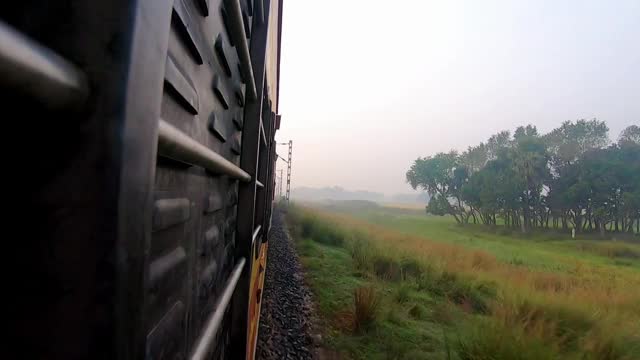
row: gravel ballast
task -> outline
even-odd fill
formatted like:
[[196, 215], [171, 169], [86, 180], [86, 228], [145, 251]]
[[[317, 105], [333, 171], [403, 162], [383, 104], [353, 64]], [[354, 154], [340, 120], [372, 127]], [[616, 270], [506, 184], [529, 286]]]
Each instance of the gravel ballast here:
[[262, 302], [257, 348], [256, 359], [266, 360], [277, 359], [313, 359], [315, 350], [313, 336], [311, 294], [304, 281], [301, 265], [285, 226], [282, 212], [275, 209], [273, 215], [269, 243], [265, 284]]

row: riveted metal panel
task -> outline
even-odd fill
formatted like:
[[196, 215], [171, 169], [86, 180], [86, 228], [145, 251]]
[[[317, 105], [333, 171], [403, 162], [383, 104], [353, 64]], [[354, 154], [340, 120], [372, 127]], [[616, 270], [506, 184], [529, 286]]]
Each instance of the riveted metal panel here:
[[[0, 91], [8, 113], [19, 113], [23, 121], [10, 122], [16, 133], [29, 133], [35, 151], [10, 158], [10, 167], [22, 176], [12, 187], [19, 214], [33, 213], [30, 218], [17, 218], [16, 227], [33, 229], [31, 238], [10, 244], [12, 253], [25, 254], [14, 267], [26, 270], [9, 302], [17, 317], [9, 321], [25, 358], [101, 359], [189, 358], [209, 316], [215, 312], [224, 287], [241, 256], [251, 249], [244, 236], [251, 234], [256, 216], [263, 224], [273, 183], [269, 179], [272, 137], [272, 119], [264, 126], [259, 118], [272, 113], [278, 97], [265, 86], [265, 62], [273, 65], [275, 54], [265, 32], [273, 16], [270, 1], [236, 0], [233, 15], [224, 7], [232, 3], [227, 0], [130, 0], [62, 1], [26, 0], [5, 5], [0, 20], [18, 33], [17, 39], [29, 39], [28, 47], [49, 55], [43, 58], [72, 76], [72, 91], [66, 91], [63, 83], [46, 83], [46, 89], [17, 89], [25, 83], [0, 81]], [[230, 357], [231, 342], [243, 341], [247, 325], [231, 321], [238, 314], [247, 313], [246, 302], [252, 265], [247, 261], [230, 308], [225, 308], [222, 323], [210, 346], [212, 358]], [[158, 151], [158, 131], [169, 127], [201, 155], [219, 159], [225, 169], [253, 167], [233, 179], [216, 171], [204, 161], [195, 161], [168, 154], [162, 142]], [[16, 67], [33, 72], [22, 77], [29, 81], [38, 68]], [[228, 32], [239, 25], [244, 37]], [[51, 161], [38, 161], [41, 154], [50, 154]], [[56, 87], [65, 91], [47, 100]], [[249, 186], [254, 186], [250, 197], [241, 196]], [[264, 185], [256, 194], [256, 175]], [[245, 81], [252, 83], [249, 95]]]
[[[157, 163], [155, 186], [156, 196], [168, 196], [189, 199], [192, 209], [189, 220], [181, 225], [154, 232], [151, 241], [152, 254], [171, 253], [176, 246], [186, 249], [185, 271], [163, 283], [168, 289], [163, 302], [148, 302], [149, 330], [179, 302], [184, 304], [185, 331], [181, 334], [184, 352], [178, 356], [187, 356], [202, 330], [205, 320], [214, 310], [221, 291], [234, 265], [234, 247], [237, 189], [237, 181], [211, 173], [202, 168], [167, 160], [160, 157]], [[208, 16], [204, 16], [202, 2], [186, 0], [175, 0], [167, 56], [172, 66], [179, 70], [178, 80], [166, 81], [162, 104], [161, 117], [194, 140], [239, 166], [239, 141], [241, 130], [237, 127], [238, 115], [243, 113], [243, 106], [236, 101], [236, 93], [244, 97], [244, 85], [238, 69], [238, 54], [230, 42], [231, 37], [222, 21], [221, 11], [224, 6], [220, 0], [207, 1]], [[229, 337], [229, 326], [223, 326], [212, 351], [221, 354]], [[197, 99], [195, 111], [184, 97]], [[175, 97], [176, 88], [182, 88], [186, 96]], [[229, 321], [226, 315], [223, 321]]]

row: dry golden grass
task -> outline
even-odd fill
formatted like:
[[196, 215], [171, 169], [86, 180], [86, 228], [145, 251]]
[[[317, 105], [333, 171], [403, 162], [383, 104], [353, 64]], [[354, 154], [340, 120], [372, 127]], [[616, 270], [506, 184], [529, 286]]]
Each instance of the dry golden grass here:
[[374, 322], [377, 314], [380, 299], [373, 287], [360, 287], [355, 289], [354, 294], [354, 315], [353, 319], [354, 321], [353, 326], [354, 330], [359, 331], [364, 330]]

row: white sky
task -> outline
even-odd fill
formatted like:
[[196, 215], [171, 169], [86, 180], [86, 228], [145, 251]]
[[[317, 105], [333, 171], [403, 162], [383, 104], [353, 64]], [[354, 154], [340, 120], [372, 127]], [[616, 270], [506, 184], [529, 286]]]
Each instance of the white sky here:
[[[493, 133], [532, 123], [545, 133], [566, 120], [596, 117], [609, 125], [611, 138], [615, 140], [625, 126], [640, 123], [640, 0], [565, 1], [559, 0], [504, 1], [314, 0], [284, 0], [280, 101], [282, 124], [278, 141], [293, 140], [292, 186], [339, 186], [387, 193], [410, 192], [410, 187], [405, 182], [405, 172], [415, 158], [453, 149], [461, 150], [485, 140]], [[286, 146], [279, 146], [279, 153], [286, 158]]]

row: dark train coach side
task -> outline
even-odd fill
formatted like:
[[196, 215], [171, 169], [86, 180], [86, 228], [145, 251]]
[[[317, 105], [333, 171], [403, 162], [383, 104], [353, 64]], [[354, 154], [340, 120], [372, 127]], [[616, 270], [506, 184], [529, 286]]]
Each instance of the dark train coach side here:
[[254, 358], [274, 189], [275, 133], [279, 126], [278, 103], [282, 0], [23, 0], [4, 4], [0, 10], [0, 91], [3, 113], [15, 118], [4, 129], [27, 145], [8, 156], [4, 166], [12, 174], [5, 201], [11, 203], [10, 228], [24, 230], [20, 238], [8, 241], [4, 251], [13, 255], [5, 266], [20, 270], [6, 284], [11, 338], [5, 352], [18, 354], [18, 358], [109, 359]]

